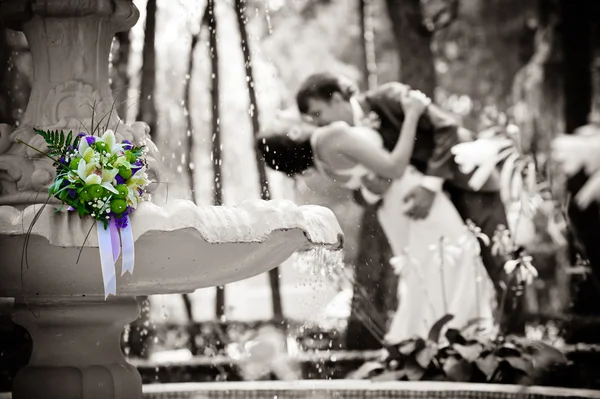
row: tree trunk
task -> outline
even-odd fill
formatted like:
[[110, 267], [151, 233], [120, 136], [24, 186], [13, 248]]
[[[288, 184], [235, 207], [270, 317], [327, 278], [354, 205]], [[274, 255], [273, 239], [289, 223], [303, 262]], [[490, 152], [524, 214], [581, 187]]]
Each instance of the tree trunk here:
[[[154, 100], [155, 84], [156, 80], [155, 71], [155, 62], [156, 54], [155, 49], [156, 17], [157, 9], [156, 0], [148, 0], [146, 10], [145, 32], [144, 41], [142, 74], [140, 88], [140, 106], [136, 120], [146, 122], [150, 128], [150, 134], [153, 141], [156, 141], [157, 135], [157, 114]], [[150, 302], [148, 296], [141, 296], [136, 298], [141, 309], [140, 316], [135, 322], [131, 323], [128, 343], [130, 351], [130, 355], [144, 358], [149, 355], [149, 348], [152, 342], [154, 332], [150, 330]]]
[[150, 133], [152, 140], [156, 142], [158, 136], [157, 125], [157, 115], [154, 95], [156, 83], [156, 52], [155, 45], [157, 5], [156, 0], [148, 0], [146, 10], [146, 14], [143, 55], [143, 59], [142, 74], [140, 86], [140, 104], [136, 120], [146, 122], [150, 128]]
[[[346, 349], [351, 350], [362, 350], [377, 349], [381, 347], [380, 338], [377, 331], [383, 330], [387, 327], [380, 324], [379, 320], [384, 319], [389, 310], [394, 309], [396, 304], [395, 285], [397, 279], [391, 270], [389, 263], [392, 254], [386, 237], [377, 219], [377, 210], [370, 208], [364, 208], [361, 220], [361, 225], [357, 263], [355, 269], [354, 293], [351, 304], [351, 313], [348, 323], [346, 338]], [[361, 25], [363, 58], [363, 71], [364, 81], [368, 89], [374, 89], [377, 85], [377, 73], [371, 10], [371, 0], [358, 0], [358, 5]], [[364, 302], [372, 299], [372, 304], [367, 312]], [[370, 314], [377, 311], [377, 315]], [[365, 293], [360, 291], [364, 288]]]
[[138, 319], [130, 324], [126, 342], [124, 344], [127, 348], [124, 352], [129, 356], [141, 358], [148, 358], [150, 354], [152, 344], [156, 332], [151, 325], [150, 318], [150, 303], [149, 296], [138, 296], [136, 299], [140, 308], [140, 315]]
[[12, 52], [7, 39], [7, 29], [0, 25], [0, 123], [5, 123], [14, 126], [16, 121], [13, 115], [11, 107], [9, 80], [9, 69], [11, 65], [10, 57]]
[[[194, 157], [195, 142], [194, 144], [195, 133], [192, 116], [190, 109], [191, 101], [191, 84], [194, 68], [194, 58], [196, 47], [200, 40], [201, 31], [204, 26], [208, 25], [209, 6], [208, 4], [200, 21], [200, 31], [192, 36], [191, 40], [185, 86], [185, 96], [184, 111], [186, 118], [187, 130], [186, 134], [187, 138], [187, 168], [191, 199], [196, 204], [195, 188]], [[188, 321], [188, 332], [190, 343], [190, 351], [193, 356], [199, 355], [199, 349], [196, 342], [196, 337], [199, 332], [198, 326], [195, 322], [193, 315], [193, 303], [189, 294], [181, 294], [185, 309]]]
[[[254, 137], [258, 137], [260, 131], [258, 101], [257, 103], [250, 47], [247, 31], [246, 0], [235, 0], [235, 5], [236, 13], [241, 39], [241, 45], [245, 62], [245, 69], [247, 86], [249, 97], [250, 113]], [[283, 321], [283, 313], [280, 289], [279, 273], [279, 269], [275, 268], [268, 272], [272, 297], [273, 315], [276, 321]], [[260, 192], [262, 200], [270, 200], [269, 182], [267, 176], [265, 164], [259, 153], [255, 151], [258, 171]]]
[[376, 88], [378, 79], [377, 72], [377, 67], [374, 34], [374, 24], [375, 20], [372, 9], [373, 7], [372, 0], [359, 0], [359, 12], [363, 52], [363, 75], [367, 84], [367, 88], [371, 90]]
[[27, 42], [23, 33], [7, 29], [0, 24], [0, 123], [5, 123], [14, 126], [18, 124], [27, 106], [31, 90], [31, 78], [30, 73], [27, 67], [31, 65], [31, 59]]
[[431, 44], [432, 34], [424, 24], [422, 8], [420, 0], [386, 0], [387, 7], [391, 22], [400, 59], [400, 78], [402, 82], [409, 85], [413, 88], [421, 91], [433, 99], [437, 81]]
[[119, 116], [123, 120], [127, 120], [128, 98], [128, 90], [130, 82], [128, 71], [130, 44], [129, 30], [123, 32], [119, 32], [115, 35], [115, 39], [113, 43], [111, 69], [111, 88], [115, 93], [114, 97], [116, 102], [115, 106]]
[[[564, 89], [565, 100], [564, 107], [566, 131], [570, 134], [577, 128], [588, 123], [592, 105], [592, 45], [593, 22], [597, 19], [598, 5], [590, 1], [578, 2], [562, 0], [561, 4], [563, 51], [564, 56], [563, 63]], [[589, 262], [590, 272], [581, 282], [578, 278], [572, 279], [572, 311], [574, 315], [587, 317], [600, 316], [600, 249], [597, 245], [597, 235], [600, 230], [600, 208], [597, 203], [593, 203], [584, 211], [571, 202], [568, 207], [568, 214], [572, 230], [583, 254]], [[599, 326], [595, 324], [587, 327], [575, 327], [568, 330], [567, 339], [572, 342], [600, 343]], [[587, 180], [588, 176], [581, 172], [567, 180], [567, 189], [572, 196], [576, 195]]]
[[[212, 125], [212, 138], [211, 157], [213, 164], [213, 205], [218, 206], [223, 204], [222, 179], [222, 155], [220, 125], [220, 88], [219, 53], [218, 48], [217, 21], [215, 11], [215, 0], [208, 0], [205, 14], [209, 31], [209, 55], [211, 58], [211, 93], [212, 115], [211, 121]], [[216, 288], [216, 305], [215, 312], [217, 319], [221, 320], [225, 315], [225, 286], [220, 286]]]

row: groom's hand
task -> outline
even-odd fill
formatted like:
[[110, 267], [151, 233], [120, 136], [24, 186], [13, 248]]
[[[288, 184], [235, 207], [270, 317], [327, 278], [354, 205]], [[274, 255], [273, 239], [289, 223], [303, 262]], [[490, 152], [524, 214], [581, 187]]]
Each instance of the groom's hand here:
[[409, 208], [405, 213], [408, 216], [414, 219], [423, 219], [428, 216], [435, 199], [436, 193], [420, 185], [415, 187], [405, 196], [404, 201], [406, 203], [412, 203]]

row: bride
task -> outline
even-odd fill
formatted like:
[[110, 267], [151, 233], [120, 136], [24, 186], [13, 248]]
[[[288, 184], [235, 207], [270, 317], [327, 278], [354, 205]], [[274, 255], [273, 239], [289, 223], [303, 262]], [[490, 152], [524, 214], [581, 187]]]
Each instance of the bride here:
[[402, 96], [401, 101], [405, 115], [398, 141], [392, 152], [385, 151], [380, 134], [369, 128], [351, 126], [344, 122], [335, 122], [327, 126], [317, 128], [289, 111], [280, 113], [269, 130], [269, 134], [258, 141], [258, 149], [270, 167], [291, 176], [301, 174], [312, 167], [333, 181], [350, 189], [361, 188], [363, 180], [373, 175], [394, 179], [391, 187], [384, 195], [383, 205], [378, 209], [378, 218], [394, 254], [391, 264], [400, 276], [398, 291], [399, 305], [385, 338], [387, 344], [394, 344], [411, 337], [425, 337], [433, 324], [447, 313], [455, 316], [449, 326], [461, 329], [474, 319], [493, 322], [494, 287], [479, 257], [479, 245], [446, 195], [437, 195], [428, 217], [422, 220], [414, 220], [405, 215], [408, 205], [403, 200], [410, 189], [420, 184], [423, 175], [409, 164], [415, 140], [418, 120], [431, 101], [419, 91], [410, 91]]

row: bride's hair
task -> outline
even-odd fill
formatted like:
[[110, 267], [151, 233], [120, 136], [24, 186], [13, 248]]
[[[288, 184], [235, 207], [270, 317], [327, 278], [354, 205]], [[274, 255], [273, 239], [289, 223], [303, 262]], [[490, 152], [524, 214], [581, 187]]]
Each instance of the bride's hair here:
[[256, 140], [256, 148], [262, 159], [270, 168], [286, 174], [291, 177], [304, 172], [308, 169], [314, 166], [313, 153], [311, 144], [309, 139], [301, 140], [292, 138], [294, 130], [297, 129], [301, 122], [297, 110], [288, 109], [280, 112], [265, 130], [265, 136]]
[[314, 166], [313, 151], [309, 140], [300, 141], [296, 141], [285, 135], [275, 135], [258, 139], [256, 143], [257, 149], [265, 163], [271, 168], [292, 177], [305, 171]]

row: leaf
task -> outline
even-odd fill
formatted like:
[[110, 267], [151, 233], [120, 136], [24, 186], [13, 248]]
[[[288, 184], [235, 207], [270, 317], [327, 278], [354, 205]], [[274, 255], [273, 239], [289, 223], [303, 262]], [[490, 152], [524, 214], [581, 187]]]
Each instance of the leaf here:
[[536, 368], [541, 367], [547, 367], [551, 365], [558, 364], [564, 364], [568, 363], [567, 357], [558, 349], [543, 342], [536, 342], [531, 345], [532, 352], [531, 356], [536, 366]]
[[385, 371], [385, 367], [382, 363], [373, 361], [368, 361], [370, 362], [366, 362], [356, 370], [347, 375], [346, 379], [367, 379], [372, 378], [375, 373], [381, 371]]
[[497, 369], [500, 363], [497, 357], [493, 354], [486, 355], [488, 356], [478, 358], [474, 362], [479, 369], [486, 377], [489, 380], [493, 375]]
[[523, 372], [528, 375], [533, 371], [533, 363], [528, 359], [524, 357], [507, 357], [503, 359], [502, 358], [502, 362], [508, 363], [513, 369], [519, 370]]
[[56, 148], [60, 149], [64, 148], [65, 144], [65, 137], [63, 132], [61, 130], [60, 136], [59, 134], [58, 147]]
[[450, 314], [446, 314], [436, 322], [434, 324], [430, 330], [429, 334], [428, 335], [428, 340], [433, 342], [438, 343], [443, 327], [454, 318], [454, 316]]
[[405, 377], [406, 375], [405, 371], [403, 370], [395, 370], [393, 371], [388, 371], [384, 372], [381, 374], [371, 378], [371, 381], [377, 382], [378, 381], [397, 381]]
[[484, 349], [483, 345], [479, 343], [474, 343], [469, 345], [463, 345], [457, 344], [453, 345], [454, 348], [462, 358], [469, 362], [472, 362], [479, 358], [482, 353]]
[[464, 359], [461, 359], [457, 357], [449, 357], [444, 364], [443, 367], [444, 372], [449, 379], [456, 382], [470, 382], [474, 371], [473, 365]]
[[431, 342], [427, 342], [424, 348], [415, 353], [415, 361], [422, 367], [426, 369], [431, 363], [432, 359], [434, 358], [438, 351], [437, 345]]
[[450, 344], [465, 344], [466, 340], [462, 335], [460, 331], [456, 329], [448, 329], [445, 334], [446, 339], [447, 339]]
[[415, 361], [411, 359], [411, 360], [407, 362], [404, 368], [402, 369], [405, 373], [405, 375], [409, 381], [416, 381], [421, 380], [424, 375], [425, 375], [426, 369], [422, 367]]
[[72, 131], [70, 131], [67, 136], [65, 144], [65, 147], [71, 146], [72, 142], [73, 134], [72, 136]]
[[522, 352], [523, 351], [514, 344], [510, 342], [505, 342], [496, 351], [496, 355], [499, 357], [517, 357], [521, 356]]
[[420, 338], [416, 339], [413, 339], [402, 342], [395, 346], [398, 353], [402, 355], [408, 356], [425, 347], [425, 341]]

